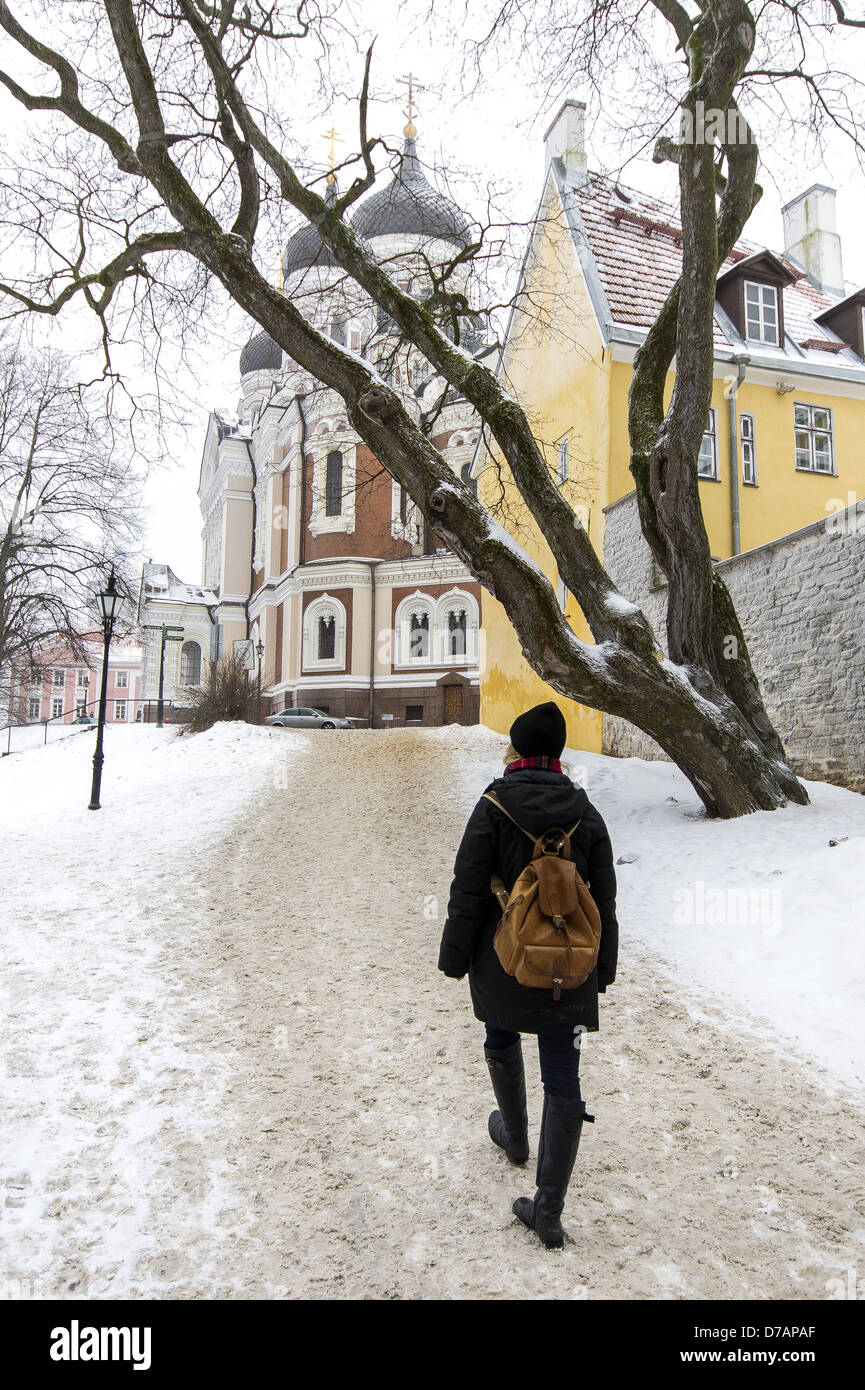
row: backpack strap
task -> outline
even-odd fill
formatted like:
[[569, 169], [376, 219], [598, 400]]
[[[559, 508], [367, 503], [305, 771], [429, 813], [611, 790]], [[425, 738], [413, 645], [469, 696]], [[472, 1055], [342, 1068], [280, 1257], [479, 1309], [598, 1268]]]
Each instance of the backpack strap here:
[[504, 813], [534, 844], [537, 838], [521, 825], [515, 819], [506, 809], [494, 793], [486, 792], [482, 795]]
[[[484, 792], [483, 797], [499, 808], [534, 844], [539, 837], [534, 835], [519, 823], [507, 810], [495, 794], [490, 792]], [[576, 830], [581, 822], [582, 818], [581, 816], [566, 834], [570, 838]]]

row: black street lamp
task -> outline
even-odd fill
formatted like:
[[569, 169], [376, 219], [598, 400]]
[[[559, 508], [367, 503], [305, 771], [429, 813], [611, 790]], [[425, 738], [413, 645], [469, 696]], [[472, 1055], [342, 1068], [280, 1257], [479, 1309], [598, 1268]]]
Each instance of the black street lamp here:
[[109, 652], [114, 623], [123, 600], [116, 587], [114, 568], [112, 567], [108, 584], [97, 596], [97, 600], [102, 618], [103, 634], [103, 662], [98, 714], [98, 721], [96, 747], [93, 759], [93, 774], [90, 800], [88, 810], [100, 809], [100, 795], [102, 768], [104, 760], [103, 749], [104, 728], [106, 713]]

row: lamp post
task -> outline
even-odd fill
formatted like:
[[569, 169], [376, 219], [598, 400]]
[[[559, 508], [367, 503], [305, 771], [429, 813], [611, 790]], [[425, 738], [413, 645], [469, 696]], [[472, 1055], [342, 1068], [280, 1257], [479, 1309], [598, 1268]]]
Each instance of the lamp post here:
[[100, 797], [102, 768], [104, 760], [103, 749], [104, 728], [106, 713], [109, 652], [114, 623], [122, 603], [122, 597], [116, 587], [114, 568], [112, 567], [108, 584], [97, 596], [97, 600], [102, 618], [103, 636], [103, 661], [98, 714], [97, 740], [93, 760], [93, 774], [90, 800], [88, 810], [100, 809]]
[[256, 647], [256, 652], [258, 660], [257, 675], [257, 713], [258, 723], [261, 724], [262, 720], [262, 660], [265, 648], [260, 638]]

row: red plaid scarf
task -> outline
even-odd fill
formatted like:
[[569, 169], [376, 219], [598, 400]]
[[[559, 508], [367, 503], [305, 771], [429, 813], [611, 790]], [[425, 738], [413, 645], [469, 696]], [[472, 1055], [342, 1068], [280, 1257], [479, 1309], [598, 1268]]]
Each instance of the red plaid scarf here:
[[514, 771], [526, 768], [538, 768], [546, 770], [550, 770], [561, 773], [563, 770], [559, 759], [544, 755], [533, 756], [520, 758], [507, 764], [504, 770], [504, 775]]

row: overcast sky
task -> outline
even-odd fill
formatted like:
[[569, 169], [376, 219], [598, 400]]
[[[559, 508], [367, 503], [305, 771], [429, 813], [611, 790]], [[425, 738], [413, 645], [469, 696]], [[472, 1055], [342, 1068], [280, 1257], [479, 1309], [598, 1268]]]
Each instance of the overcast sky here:
[[[468, 210], [484, 208], [487, 182], [493, 184], [517, 222], [528, 221], [538, 201], [544, 174], [542, 134], [565, 94], [587, 99], [589, 166], [612, 170], [621, 163], [621, 147], [604, 119], [598, 124], [597, 102], [588, 93], [559, 81], [553, 91], [544, 91], [525, 60], [515, 51], [511, 60], [489, 64], [482, 87], [469, 89], [463, 70], [468, 40], [481, 29], [480, 8], [465, 29], [461, 6], [435, 0], [432, 19], [425, 16], [422, 4], [375, 0], [358, 10], [360, 21], [352, 26], [362, 49], [371, 33], [376, 37], [370, 128], [398, 145], [405, 122], [405, 87], [397, 80], [411, 70], [425, 89], [417, 95], [420, 154], [427, 165], [446, 169], [450, 188]], [[172, 459], [155, 468], [145, 491], [149, 517], [143, 555], [169, 563], [182, 578], [195, 582], [200, 576], [200, 516], [195, 489], [208, 410], [217, 405], [234, 409], [239, 396], [238, 351], [251, 329], [229, 305], [192, 353], [193, 362], [180, 381], [190, 430], [172, 437]], [[865, 185], [849, 145], [837, 139], [830, 147], [825, 161], [801, 139], [793, 149], [773, 132], [768, 140], [765, 117], [756, 127], [764, 162], [760, 175], [765, 194], [745, 232], [748, 239], [782, 249], [780, 206], [812, 183], [823, 182], [838, 188], [837, 212], [847, 280], [865, 284], [865, 253], [860, 230], [865, 219]], [[314, 100], [299, 100], [298, 126], [311, 159], [325, 169], [327, 142], [322, 136], [331, 120], [346, 142], [338, 147], [338, 157], [356, 147], [356, 106], [350, 98], [358, 91], [362, 60], [347, 38], [335, 64], [338, 87], [346, 94], [325, 109]], [[675, 175], [671, 166], [656, 167], [646, 157], [629, 162], [622, 181], [655, 194], [675, 194]], [[76, 351], [81, 331], [72, 318], [53, 325], [53, 341]], [[865, 58], [865, 35], [846, 33], [843, 38], [845, 52], [858, 46]], [[21, 113], [0, 97], [0, 120], [19, 121]]]

